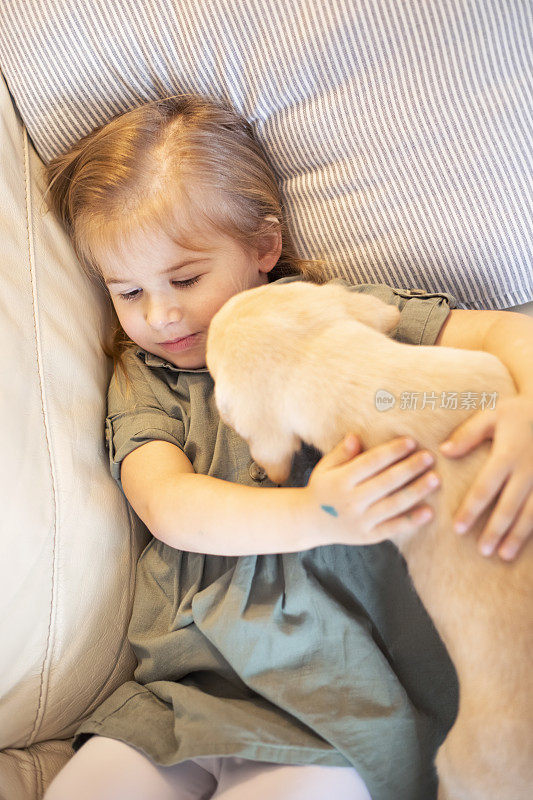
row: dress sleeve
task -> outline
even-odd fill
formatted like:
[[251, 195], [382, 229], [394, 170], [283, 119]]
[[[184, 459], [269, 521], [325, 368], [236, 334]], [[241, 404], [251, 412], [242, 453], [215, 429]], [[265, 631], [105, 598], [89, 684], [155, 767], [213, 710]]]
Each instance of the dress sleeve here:
[[335, 282], [340, 282], [350, 290], [373, 295], [388, 304], [396, 305], [401, 313], [398, 325], [389, 333], [390, 337], [405, 343], [420, 345], [434, 345], [439, 333], [451, 310], [456, 304], [455, 298], [451, 294], [444, 292], [433, 293], [418, 289], [410, 289], [396, 288], [383, 284], [362, 284], [352, 285], [341, 279], [335, 279]]
[[149, 370], [140, 363], [134, 355], [126, 359], [127, 378], [116, 370], [111, 380], [108, 392], [108, 411], [105, 426], [106, 445], [108, 449], [111, 473], [120, 485], [120, 470], [123, 459], [136, 448], [150, 441], [157, 440], [166, 441], [183, 449], [184, 441], [184, 422], [177, 413], [173, 416], [166, 412], [158, 401], [151, 384], [153, 379]]

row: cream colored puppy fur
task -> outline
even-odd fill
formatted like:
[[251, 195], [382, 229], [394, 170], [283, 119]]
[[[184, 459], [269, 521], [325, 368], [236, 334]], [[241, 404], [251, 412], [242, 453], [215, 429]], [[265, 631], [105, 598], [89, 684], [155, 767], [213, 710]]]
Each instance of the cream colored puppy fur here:
[[[439, 455], [438, 446], [473, 410], [439, 408], [441, 392], [497, 392], [499, 398], [516, 393], [507, 368], [492, 354], [452, 348], [408, 345], [397, 342], [384, 334], [398, 323], [399, 310], [372, 297], [349, 291], [337, 284], [318, 286], [299, 282], [257, 288], [236, 295], [214, 316], [208, 336], [207, 365], [215, 380], [216, 399], [221, 415], [250, 445], [252, 456], [278, 484], [287, 478], [293, 454], [304, 441], [327, 453], [349, 432], [358, 433], [365, 449], [400, 435], [412, 435], [420, 445], [433, 451], [442, 488], [425, 500], [435, 508], [434, 520], [416, 533], [395, 542], [406, 559], [413, 583], [440, 633], [458, 672], [460, 687], [460, 708], [456, 721], [438, 753], [439, 800], [529, 800], [533, 795], [533, 726], [532, 545], [514, 563], [505, 563], [497, 556], [485, 559], [476, 549], [477, 535], [488, 515], [464, 538], [452, 532], [451, 517], [488, 456], [488, 442], [461, 459], [451, 460]], [[387, 390], [398, 399], [401, 392], [420, 392], [418, 410], [401, 410], [398, 402], [386, 412], [376, 409], [376, 391]], [[423, 392], [435, 393], [435, 407], [420, 408]], [[354, 544], [364, 543], [354, 530]]]

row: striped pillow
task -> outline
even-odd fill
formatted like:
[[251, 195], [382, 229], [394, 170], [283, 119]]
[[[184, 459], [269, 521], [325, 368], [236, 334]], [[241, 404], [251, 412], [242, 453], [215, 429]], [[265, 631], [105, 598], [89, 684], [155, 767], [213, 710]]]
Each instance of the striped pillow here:
[[252, 123], [279, 177], [296, 247], [302, 256], [327, 258], [336, 264], [331, 273], [355, 282], [373, 282], [451, 292], [463, 307], [506, 307], [533, 299], [532, 194], [532, 19], [529, 0], [269, 0], [83, 0], [9, 0], [0, 17], [0, 64], [35, 146], [45, 161], [115, 113], [159, 96], [190, 90], [228, 98]]

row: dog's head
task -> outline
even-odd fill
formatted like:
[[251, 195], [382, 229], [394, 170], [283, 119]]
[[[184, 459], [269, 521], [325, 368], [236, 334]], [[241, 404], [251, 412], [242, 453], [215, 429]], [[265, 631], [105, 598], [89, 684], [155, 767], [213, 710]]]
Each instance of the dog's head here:
[[297, 369], [303, 365], [316, 337], [332, 326], [356, 320], [381, 332], [389, 331], [398, 321], [399, 311], [372, 296], [349, 291], [341, 285], [332, 283], [319, 286], [298, 281], [293, 283], [267, 285], [242, 292], [231, 298], [214, 317], [209, 328], [207, 344], [207, 365], [215, 381], [215, 399], [222, 419], [248, 442], [253, 459], [262, 466], [274, 483], [283, 483], [289, 475], [293, 456], [302, 444], [298, 434], [298, 414], [304, 410], [297, 407], [295, 385], [305, 380], [306, 371]]

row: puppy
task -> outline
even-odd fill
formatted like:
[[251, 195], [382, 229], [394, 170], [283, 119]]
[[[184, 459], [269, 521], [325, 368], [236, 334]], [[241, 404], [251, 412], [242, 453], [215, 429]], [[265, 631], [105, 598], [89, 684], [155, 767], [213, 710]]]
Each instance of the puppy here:
[[[442, 488], [424, 500], [434, 508], [434, 519], [414, 534], [400, 536], [395, 542], [405, 557], [413, 583], [448, 649], [460, 682], [459, 716], [438, 752], [439, 800], [529, 800], [533, 795], [533, 582], [533, 549], [530, 544], [516, 561], [506, 564], [497, 556], [483, 558], [476, 549], [477, 538], [492, 509], [488, 508], [468, 537], [459, 537], [452, 531], [452, 516], [489, 454], [487, 441], [459, 460], [449, 460], [439, 454], [438, 446], [473, 410], [459, 401], [456, 408], [440, 407], [441, 398], [456, 392], [458, 398], [496, 393], [498, 399], [515, 394], [514, 384], [504, 365], [491, 354], [452, 348], [401, 344], [385, 335], [398, 323], [399, 309], [336, 284], [318, 285], [298, 282], [260, 287], [236, 295], [225, 304], [212, 321], [208, 335], [207, 365], [215, 381], [215, 397], [222, 418], [250, 443], [251, 454], [276, 484], [287, 479], [293, 455], [304, 441], [327, 453], [349, 432], [358, 433], [365, 450], [400, 435], [409, 435], [434, 454]], [[401, 403], [402, 396], [417, 399], [417, 408], [410, 410]], [[354, 530], [354, 544], [365, 544]]]

